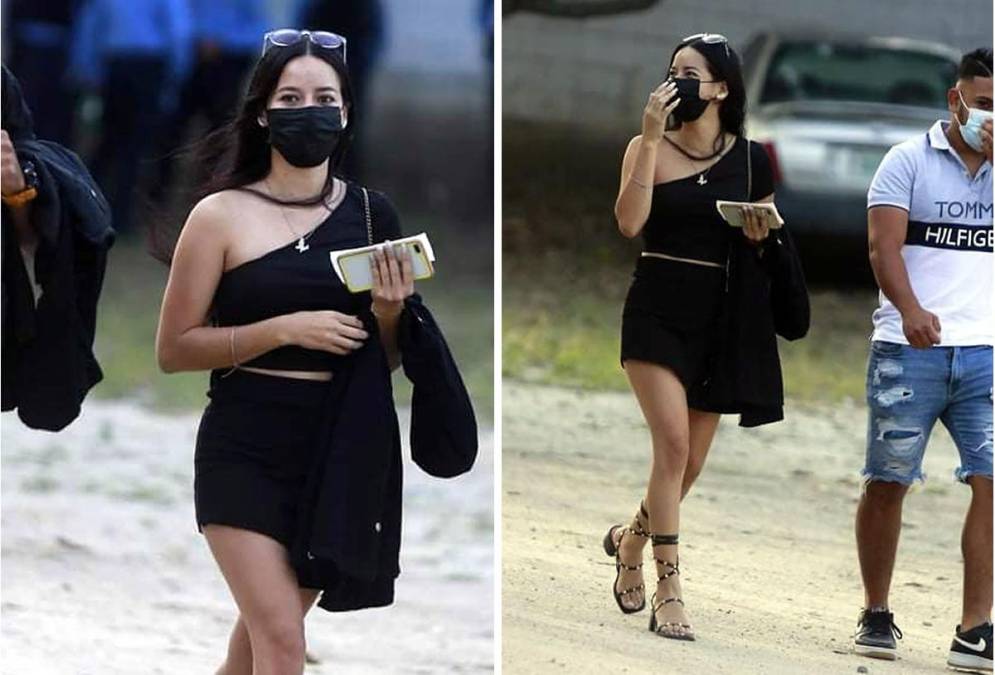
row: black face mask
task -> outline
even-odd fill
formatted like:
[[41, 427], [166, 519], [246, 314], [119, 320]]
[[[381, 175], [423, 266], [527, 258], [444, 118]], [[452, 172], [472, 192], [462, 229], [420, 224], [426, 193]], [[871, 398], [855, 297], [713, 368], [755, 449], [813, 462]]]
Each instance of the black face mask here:
[[337, 147], [343, 130], [341, 108], [334, 106], [311, 106], [300, 108], [271, 108], [267, 110], [270, 143], [284, 158], [287, 162], [296, 167], [307, 168], [318, 166], [329, 158]]
[[677, 107], [671, 113], [678, 122], [691, 122], [699, 119], [706, 109], [710, 101], [699, 98], [700, 86], [700, 80], [691, 78], [670, 78], [677, 86], [677, 95], [681, 100]]

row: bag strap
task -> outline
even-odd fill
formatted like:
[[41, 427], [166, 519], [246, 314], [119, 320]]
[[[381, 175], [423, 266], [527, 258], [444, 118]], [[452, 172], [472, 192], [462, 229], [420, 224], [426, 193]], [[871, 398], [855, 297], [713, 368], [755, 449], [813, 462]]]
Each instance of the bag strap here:
[[747, 158], [748, 170], [747, 174], [748, 178], [747, 187], [748, 185], [746, 201], [749, 202], [753, 200], [751, 199], [752, 193], [752, 152], [751, 141], [747, 138]]
[[361, 187], [363, 198], [364, 209], [366, 228], [367, 228], [368, 242], [371, 246], [374, 243], [371, 212], [369, 194], [365, 187]]

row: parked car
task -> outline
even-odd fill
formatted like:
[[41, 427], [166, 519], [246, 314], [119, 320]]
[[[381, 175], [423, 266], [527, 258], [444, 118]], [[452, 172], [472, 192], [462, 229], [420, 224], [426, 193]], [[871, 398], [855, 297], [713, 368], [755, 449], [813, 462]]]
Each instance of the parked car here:
[[955, 80], [960, 53], [945, 45], [909, 39], [770, 32], [754, 37], [743, 52], [749, 119], [748, 136], [764, 145], [775, 169], [777, 207], [801, 236], [866, 237], [866, 196], [869, 184], [883, 156], [891, 146], [925, 131], [938, 119], [948, 117], [945, 94]]

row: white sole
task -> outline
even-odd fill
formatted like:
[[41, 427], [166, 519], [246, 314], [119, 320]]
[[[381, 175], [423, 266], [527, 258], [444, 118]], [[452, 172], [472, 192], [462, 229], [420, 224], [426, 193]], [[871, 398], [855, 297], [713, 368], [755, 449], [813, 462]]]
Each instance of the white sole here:
[[947, 665], [952, 669], [970, 672], [993, 672], [993, 660], [980, 656], [951, 651], [949, 655]]
[[854, 650], [855, 654], [872, 658], [883, 660], [897, 660], [897, 650], [886, 648], [866, 645], [854, 644]]

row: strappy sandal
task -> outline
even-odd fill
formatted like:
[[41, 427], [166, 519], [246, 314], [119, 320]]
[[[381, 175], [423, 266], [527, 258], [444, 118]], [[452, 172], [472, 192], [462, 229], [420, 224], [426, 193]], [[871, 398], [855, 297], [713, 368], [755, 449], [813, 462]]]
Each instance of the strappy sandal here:
[[[656, 614], [659, 609], [672, 602], [676, 602], [684, 606], [684, 601], [678, 597], [668, 597], [657, 603], [656, 598], [656, 591], [651, 598], [652, 609], [648, 630], [661, 637], [678, 640], [695, 641], [692, 625], [678, 622], [658, 622]], [[658, 582], [679, 574], [679, 559], [674, 562], [658, 558], [654, 555], [655, 562], [670, 569], [658, 577]], [[678, 535], [665, 535], [651, 534], [652, 547], [678, 544]], [[673, 629], [686, 629], [687, 633], [676, 633]]]
[[[646, 606], [645, 593], [639, 607], [627, 607], [622, 601], [623, 596], [641, 590], [645, 592], [645, 587], [643, 583], [620, 591], [616, 590], [623, 569], [629, 571], [639, 571], [644, 566], [642, 562], [634, 566], [623, 563], [620, 556], [620, 549], [624, 537], [629, 534], [645, 538], [650, 536], [643, 527], [640, 513], [648, 524], [649, 517], [645, 505], [641, 502], [640, 510], [635, 519], [638, 529], [617, 524], [610, 527], [602, 542], [606, 555], [615, 557], [616, 576], [612, 584], [612, 594], [621, 611], [626, 614], [636, 613], [643, 610]], [[614, 532], [622, 527], [622, 533], [616, 545], [613, 536]]]

